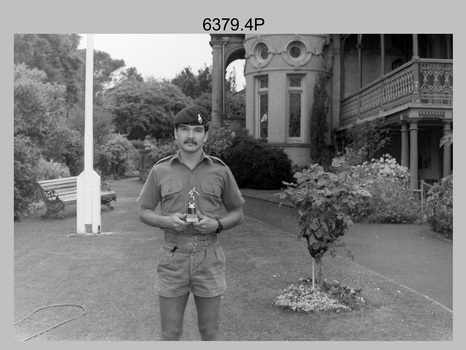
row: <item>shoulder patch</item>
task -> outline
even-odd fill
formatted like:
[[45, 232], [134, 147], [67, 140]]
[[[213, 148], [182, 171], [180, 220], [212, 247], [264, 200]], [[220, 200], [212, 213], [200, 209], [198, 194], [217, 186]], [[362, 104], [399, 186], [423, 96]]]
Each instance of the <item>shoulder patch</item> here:
[[155, 165], [159, 164], [160, 163], [168, 160], [172, 158], [174, 156], [172, 155], [164, 157], [155, 163]]
[[224, 166], [228, 166], [219, 158], [214, 156], [210, 156], [211, 159], [215, 162], [222, 164]]

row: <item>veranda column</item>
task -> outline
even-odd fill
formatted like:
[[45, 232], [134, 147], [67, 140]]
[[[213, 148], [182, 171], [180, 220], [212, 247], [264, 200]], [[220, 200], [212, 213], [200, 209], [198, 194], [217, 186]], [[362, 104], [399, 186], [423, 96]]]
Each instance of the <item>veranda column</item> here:
[[[362, 72], [363, 68], [362, 59], [362, 47], [363, 49], [362, 40], [362, 34], [358, 34], [357, 37], [357, 45], [356, 45], [358, 52], [358, 69], [359, 73], [358, 82], [359, 86], [358, 87], [360, 91], [362, 89], [363, 81]], [[362, 103], [361, 99], [361, 95], [359, 92], [358, 97], [358, 117], [357, 115], [358, 121], [361, 117], [361, 103]]]
[[213, 39], [209, 42], [213, 49], [212, 81], [212, 124], [217, 125], [223, 125], [223, 93], [224, 95], [223, 86], [224, 73], [223, 64], [223, 39]]
[[402, 147], [401, 154], [401, 165], [407, 168], [409, 168], [409, 136], [408, 131], [409, 133], [407, 122], [403, 121], [401, 125], [401, 149]]
[[[443, 155], [443, 177], [450, 175], [451, 175], [451, 162], [452, 154], [451, 145], [447, 144], [444, 144], [443, 147], [444, 154]], [[450, 135], [452, 131], [451, 128], [451, 123], [450, 121], [446, 121], [444, 122], [443, 135], [445, 136]]]
[[413, 55], [412, 59], [413, 63], [413, 81], [414, 87], [413, 85], [412, 102], [415, 103], [420, 103], [421, 98], [420, 93], [420, 81], [419, 60], [420, 60], [418, 46], [418, 38], [417, 34], [413, 34]]
[[359, 78], [359, 82], [358, 80], [359, 85], [359, 89], [361, 89], [363, 84], [362, 69], [363, 71], [362, 56], [362, 50], [363, 46], [362, 41], [362, 34], [358, 34], [358, 38], [356, 48], [357, 46], [358, 54], [358, 62]]
[[409, 127], [410, 135], [410, 189], [415, 190], [413, 189], [418, 189], [418, 124], [417, 120], [413, 121], [410, 121], [410, 129]]
[[419, 57], [418, 39], [418, 35], [417, 34], [413, 34], [412, 36], [413, 42], [413, 57]]
[[[381, 45], [381, 75], [382, 77], [385, 73], [385, 41], [384, 34], [382, 34], [380, 35]], [[383, 80], [382, 81], [383, 83]]]

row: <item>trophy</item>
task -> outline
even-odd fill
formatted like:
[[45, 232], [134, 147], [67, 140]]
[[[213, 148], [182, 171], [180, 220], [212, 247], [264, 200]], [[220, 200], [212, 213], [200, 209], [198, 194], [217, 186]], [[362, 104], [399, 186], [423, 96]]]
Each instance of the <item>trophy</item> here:
[[188, 205], [188, 209], [187, 213], [186, 222], [190, 223], [197, 222], [198, 220], [197, 211], [195, 203], [194, 194], [200, 195], [199, 194], [199, 193], [195, 191], [195, 188], [193, 187], [189, 194], [190, 195]]

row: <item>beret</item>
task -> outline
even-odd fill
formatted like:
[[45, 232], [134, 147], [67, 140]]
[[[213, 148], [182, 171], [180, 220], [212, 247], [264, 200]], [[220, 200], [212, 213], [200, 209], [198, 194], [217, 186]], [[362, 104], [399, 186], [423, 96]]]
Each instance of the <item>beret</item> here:
[[182, 123], [184, 124], [199, 125], [204, 125], [208, 123], [209, 119], [209, 112], [205, 108], [198, 106], [190, 106], [185, 108], [175, 115], [174, 120], [174, 125]]

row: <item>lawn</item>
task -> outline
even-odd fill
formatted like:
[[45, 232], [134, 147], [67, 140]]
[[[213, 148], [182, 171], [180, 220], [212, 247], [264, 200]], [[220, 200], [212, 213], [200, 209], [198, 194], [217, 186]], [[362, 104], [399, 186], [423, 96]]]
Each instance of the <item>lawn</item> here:
[[[87, 310], [84, 315], [36, 337], [30, 341], [59, 340], [81, 340], [149, 341], [159, 339], [158, 301], [153, 288], [155, 270], [154, 257], [163, 239], [159, 230], [149, 228], [138, 221], [136, 199], [142, 184], [135, 178], [110, 182], [118, 197], [114, 211], [102, 206], [102, 236], [76, 236], [76, 206], [67, 207], [64, 219], [39, 219], [42, 212], [14, 225], [14, 323], [42, 306], [61, 304], [78, 304]], [[222, 300], [220, 340], [231, 341], [318, 341], [341, 340], [350, 341], [453, 340], [453, 316], [451, 312], [390, 280], [342, 257], [324, 258], [324, 275], [353, 288], [360, 288], [370, 307], [365, 310], [334, 314], [301, 314], [279, 309], [272, 304], [285, 287], [310, 274], [310, 258], [303, 243], [284, 231], [247, 216], [241, 226], [221, 234], [221, 242], [227, 258], [227, 277], [228, 289]], [[13, 339], [22, 340], [60, 322], [83, 313], [76, 305], [44, 309], [14, 327]], [[191, 297], [186, 312], [183, 340], [199, 340], [194, 303]]]

